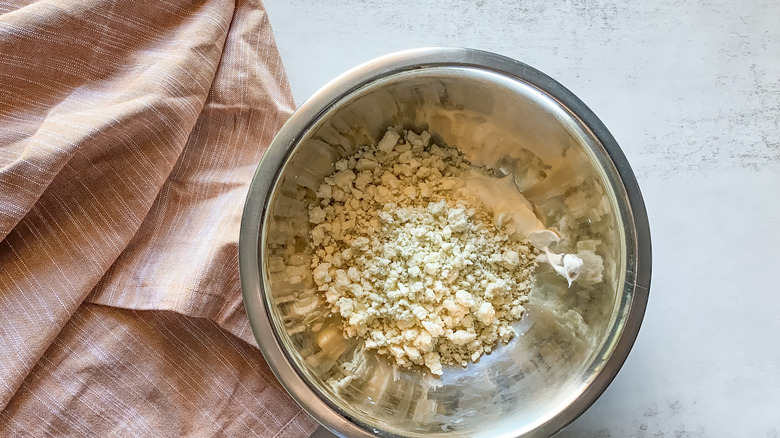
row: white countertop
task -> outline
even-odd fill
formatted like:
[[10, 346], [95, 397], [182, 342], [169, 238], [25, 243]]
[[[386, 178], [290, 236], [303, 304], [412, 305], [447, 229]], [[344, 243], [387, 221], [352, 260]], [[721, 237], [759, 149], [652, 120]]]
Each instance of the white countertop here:
[[425, 46], [463, 46], [489, 50], [518, 59], [551, 75], [581, 98], [603, 121], [621, 145], [638, 178], [648, 210], [653, 241], [653, 273], [650, 299], [643, 326], [632, 352], [616, 379], [593, 406], [558, 437], [780, 437], [780, 266], [774, 266], [780, 255], [780, 3], [774, 0], [685, 2], [677, 0], [630, 2], [626, 0], [423, 1], [269, 0], [265, 1], [296, 100], [299, 104], [326, 82], [355, 65], [392, 51]]

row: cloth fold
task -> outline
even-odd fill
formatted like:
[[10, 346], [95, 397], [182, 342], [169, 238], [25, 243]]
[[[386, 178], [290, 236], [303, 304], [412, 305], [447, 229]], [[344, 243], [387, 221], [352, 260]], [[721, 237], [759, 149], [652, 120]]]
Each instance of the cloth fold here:
[[[305, 436], [315, 428], [311, 419], [281, 390], [256, 348], [242, 305], [238, 278], [237, 239], [244, 197], [255, 168], [273, 136], [295, 107], [263, 5], [257, 0], [143, 0], [128, 2], [105, 0], [45, 1], [0, 3], [0, 389], [0, 435], [32, 434], [218, 435]], [[166, 421], [174, 411], [181, 413], [180, 421]]]
[[308, 436], [316, 424], [288, 398], [284, 390], [267, 371], [258, 350], [222, 330], [213, 322], [164, 311], [133, 311], [86, 304], [79, 308], [19, 389], [7, 409], [0, 414], [0, 428], [4, 429], [3, 436], [192, 436], [291, 437]]

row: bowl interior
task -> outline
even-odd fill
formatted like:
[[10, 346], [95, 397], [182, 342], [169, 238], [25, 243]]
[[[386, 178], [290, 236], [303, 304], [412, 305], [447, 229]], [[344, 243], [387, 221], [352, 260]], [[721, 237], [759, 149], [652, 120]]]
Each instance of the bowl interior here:
[[[612, 353], [633, 298], [625, 290], [627, 249], [622, 207], [626, 196], [612, 163], [595, 137], [571, 112], [540, 90], [522, 81], [477, 67], [433, 66], [391, 74], [355, 89], [321, 114], [300, 137], [277, 177], [261, 227], [261, 279], [271, 322], [290, 362], [307, 383], [327, 403], [357, 425], [381, 435], [438, 436], [518, 435], [534, 430], [560, 412], [587, 388]], [[557, 227], [564, 237], [557, 250], [581, 255], [586, 264], [581, 278], [570, 287], [548, 267], [539, 266], [526, 315], [514, 325], [519, 335], [467, 368], [449, 367], [440, 379], [419, 369], [404, 370], [391, 366], [388, 360], [362, 350], [358, 341], [340, 336], [340, 321], [330, 315], [311, 278], [307, 210], [312, 195], [339, 158], [352, 154], [359, 145], [377, 142], [388, 126], [430, 132], [437, 143], [458, 147], [474, 165], [485, 165], [500, 174], [513, 174], [518, 187], [538, 209], [547, 227]]]

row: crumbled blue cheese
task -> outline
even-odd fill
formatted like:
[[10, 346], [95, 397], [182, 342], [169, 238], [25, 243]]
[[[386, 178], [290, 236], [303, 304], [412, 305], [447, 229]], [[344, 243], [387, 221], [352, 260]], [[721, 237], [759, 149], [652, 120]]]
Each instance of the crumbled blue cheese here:
[[500, 339], [506, 342], [516, 334], [509, 324], [523, 315], [538, 252], [496, 221], [492, 211], [475, 199], [465, 199], [459, 192], [465, 178], [475, 173], [490, 178], [486, 172], [472, 167], [455, 148], [430, 145], [430, 134], [389, 129], [377, 146], [362, 147], [353, 156], [337, 161], [334, 172], [316, 191], [317, 201], [310, 209], [313, 279], [333, 313], [342, 316], [344, 335], [364, 339], [363, 348], [388, 356], [399, 366], [424, 365], [432, 374], [441, 375], [443, 365], [466, 365], [492, 350]]

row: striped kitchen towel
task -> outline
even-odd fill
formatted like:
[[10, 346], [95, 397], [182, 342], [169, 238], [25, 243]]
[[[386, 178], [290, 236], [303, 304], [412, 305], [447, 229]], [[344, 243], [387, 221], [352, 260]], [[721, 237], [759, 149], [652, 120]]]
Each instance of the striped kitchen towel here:
[[0, 436], [308, 436], [316, 425], [288, 396], [270, 372], [254, 342], [242, 305], [238, 275], [237, 239], [244, 198], [255, 167], [277, 130], [295, 108], [265, 11], [259, 0], [43, 0], [0, 2], [0, 410]]

